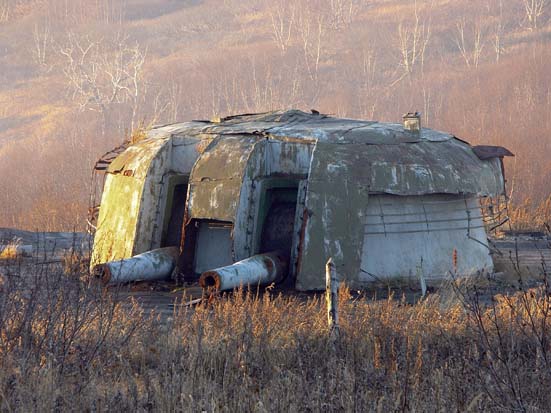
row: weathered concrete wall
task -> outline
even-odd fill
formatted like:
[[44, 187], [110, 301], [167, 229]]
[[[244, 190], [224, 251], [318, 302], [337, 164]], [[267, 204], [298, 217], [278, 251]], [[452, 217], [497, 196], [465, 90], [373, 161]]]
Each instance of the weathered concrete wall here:
[[200, 140], [192, 137], [171, 137], [166, 144], [159, 148], [150, 164], [141, 203], [141, 213], [140, 224], [136, 236], [134, 252], [136, 254], [161, 247], [163, 225], [168, 211], [166, 207], [170, 188], [169, 181], [171, 177], [189, 176], [194, 165], [199, 156], [199, 148]]
[[140, 215], [136, 231], [134, 243], [133, 255], [139, 254], [160, 247], [160, 239], [162, 231], [162, 224], [164, 216], [166, 198], [167, 194], [162, 191], [167, 185], [167, 174], [169, 173], [171, 165], [170, 163], [172, 146], [170, 140], [166, 140], [164, 144], [154, 147], [155, 151], [152, 154], [140, 202]]
[[318, 142], [314, 150], [310, 167], [306, 200], [306, 220], [302, 251], [296, 282], [297, 290], [325, 289], [324, 267], [327, 260], [332, 257], [338, 272], [350, 280], [356, 277], [360, 267], [363, 233], [362, 219], [368, 204], [369, 193], [370, 171], [366, 165], [358, 161], [362, 153], [349, 150], [345, 145], [334, 145]]
[[135, 235], [139, 213], [144, 181], [133, 177], [109, 174], [106, 178], [102, 199], [102, 203], [99, 214], [97, 230], [94, 239], [94, 246], [91, 258], [91, 268], [98, 264], [133, 256]]
[[258, 142], [250, 155], [243, 179], [239, 199], [239, 207], [235, 222], [234, 239], [235, 260], [241, 260], [257, 253], [255, 249], [259, 242], [258, 236], [263, 222], [259, 218], [259, 207], [263, 192], [267, 190], [270, 179], [294, 179], [298, 189], [299, 180], [307, 178], [312, 153], [313, 145], [293, 142], [285, 142], [265, 139]]
[[210, 219], [231, 222], [235, 222], [243, 178], [250, 154], [259, 138], [253, 136], [249, 137], [240, 137], [221, 137], [214, 139], [195, 164], [191, 172], [188, 200], [188, 213], [190, 219]]
[[[473, 201], [478, 196], [503, 194], [504, 182], [499, 158], [480, 158], [468, 144], [446, 133], [423, 129], [417, 133], [404, 131], [402, 125], [333, 118], [317, 113], [309, 114], [297, 111], [225, 117], [219, 122], [197, 121], [155, 128], [149, 133], [150, 138], [129, 148], [114, 161], [110, 168], [100, 214], [93, 263], [123, 258], [160, 246], [165, 220], [170, 179], [190, 175], [187, 199], [186, 223], [207, 220], [230, 227], [231, 258], [236, 261], [254, 255], [257, 251], [265, 213], [260, 211], [263, 195], [267, 189], [287, 185], [294, 189], [302, 188], [302, 219], [295, 218], [302, 231], [295, 224], [292, 255], [298, 258], [297, 289], [323, 288], [323, 270], [327, 259], [332, 256], [339, 272], [358, 285], [368, 281], [368, 273], [378, 277], [363, 266], [371, 262], [371, 242], [378, 248], [389, 247], [388, 238], [394, 237], [399, 246], [402, 241], [397, 235], [389, 235], [385, 225], [384, 242], [378, 240], [379, 234], [364, 233], [375, 222], [365, 221], [373, 207], [371, 197], [391, 193], [402, 201], [431, 194], [447, 194], [455, 197], [471, 193]], [[478, 267], [488, 258], [458, 235], [444, 237], [445, 230], [427, 230], [439, 234], [417, 241], [444, 248], [440, 255], [449, 255], [449, 245], [458, 250], [460, 270], [473, 263]], [[417, 268], [419, 259], [427, 254], [412, 251], [410, 257], [401, 261], [397, 269], [382, 261], [373, 269], [394, 276]], [[472, 227], [468, 240], [484, 248], [484, 229]], [[444, 267], [443, 261], [433, 257], [430, 262], [423, 258], [427, 272], [436, 273]], [[195, 227], [192, 228], [189, 248], [195, 248]], [[463, 254], [474, 254], [473, 261], [460, 262]], [[376, 257], [383, 257], [382, 249]], [[457, 216], [452, 222], [462, 221]]]
[[453, 257], [455, 249], [457, 253], [457, 271], [461, 274], [469, 274], [482, 269], [493, 270], [493, 265], [477, 197], [472, 196], [438, 195], [412, 196], [405, 197], [386, 195], [371, 195], [365, 216], [364, 239], [362, 253], [361, 272], [357, 275], [359, 284], [395, 278], [412, 277], [416, 278], [418, 272], [422, 271], [426, 279], [442, 278], [454, 269]]
[[171, 175], [188, 175], [199, 154], [197, 144], [201, 141], [196, 138], [162, 136], [152, 139], [148, 139], [130, 147], [113, 162], [108, 169], [105, 186], [103, 191], [97, 229], [94, 240], [94, 247], [91, 263], [92, 267], [98, 264], [130, 257], [160, 247], [163, 224], [165, 218], [168, 180]]
[[[340, 265], [339, 273], [352, 288], [360, 288], [376, 283], [408, 279], [418, 282], [420, 271], [427, 280], [440, 280], [448, 276], [451, 270], [466, 276], [480, 270], [493, 271], [493, 265], [477, 197], [453, 195], [399, 196], [379, 194], [371, 194], [362, 215], [356, 221], [362, 237], [361, 243], [354, 239], [355, 246], [348, 242], [359, 232], [351, 227], [350, 215], [355, 209], [344, 212], [339, 216], [335, 210], [330, 208], [318, 220], [311, 216], [302, 268], [297, 281], [297, 288], [304, 290], [325, 288], [321, 262], [328, 257], [333, 257]], [[344, 208], [345, 198], [332, 198], [323, 193], [322, 198], [310, 193], [310, 207], [320, 202], [339, 205]], [[359, 267], [354, 268], [354, 264], [359, 256]], [[457, 261], [454, 265], [454, 249]]]
[[[297, 290], [324, 289], [323, 268], [328, 258], [332, 257], [339, 272], [351, 286], [360, 287], [375, 280], [408, 277], [422, 270], [427, 278], [440, 278], [450, 270], [453, 250], [458, 252], [458, 271], [465, 274], [485, 268], [491, 271], [492, 263], [486, 243], [486, 236], [479, 210], [477, 195], [471, 195], [465, 200], [461, 194], [462, 185], [482, 194], [499, 194], [504, 185], [499, 159], [481, 161], [464, 149], [464, 143], [447, 141], [439, 144], [440, 155], [429, 156], [428, 150], [419, 143], [412, 143], [407, 151], [402, 150], [396, 157], [409, 162], [391, 164], [390, 145], [371, 146], [365, 151], [358, 145], [334, 145], [319, 141], [314, 151], [309, 175], [306, 203], [307, 221], [296, 284]], [[454, 155], [455, 162], [445, 165], [443, 155], [455, 147], [461, 152]], [[406, 221], [384, 225], [384, 214], [389, 214], [393, 219], [404, 213]], [[461, 163], [468, 169], [470, 164], [476, 165], [469, 171], [459, 170]], [[377, 192], [398, 193], [401, 196], [377, 195]], [[379, 211], [381, 199], [385, 199], [386, 210]], [[435, 195], [431, 192], [445, 192], [449, 195]], [[378, 231], [376, 223], [383, 225], [383, 231]], [[407, 222], [412, 216], [417, 223]], [[398, 234], [389, 234], [391, 227]], [[394, 150], [398, 151], [399, 145], [393, 145]]]

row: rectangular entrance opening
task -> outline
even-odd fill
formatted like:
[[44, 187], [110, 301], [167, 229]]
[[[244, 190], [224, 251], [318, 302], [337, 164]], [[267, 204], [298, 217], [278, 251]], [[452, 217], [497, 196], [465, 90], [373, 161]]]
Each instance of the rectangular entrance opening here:
[[258, 253], [264, 253], [274, 251], [280, 251], [290, 258], [293, 239], [293, 234], [297, 204], [297, 199], [298, 185], [293, 187], [273, 187], [266, 190], [259, 214], [259, 219], [262, 223], [257, 250]]
[[181, 241], [183, 223], [188, 187], [188, 176], [171, 176], [168, 180], [168, 187], [166, 205], [163, 226], [161, 241], [161, 247], [179, 246]]
[[229, 265], [233, 263], [232, 245], [232, 238], [233, 224], [229, 222], [213, 220], [199, 219], [192, 219], [190, 222], [185, 224], [183, 243], [181, 247], [181, 253], [179, 261], [179, 266], [185, 281], [191, 282], [196, 281], [203, 272], [224, 266]]

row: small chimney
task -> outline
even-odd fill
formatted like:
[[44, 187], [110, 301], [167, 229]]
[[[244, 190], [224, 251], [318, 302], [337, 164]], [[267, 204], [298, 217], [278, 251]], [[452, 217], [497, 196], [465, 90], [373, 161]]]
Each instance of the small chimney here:
[[403, 124], [404, 130], [406, 130], [414, 132], [420, 132], [421, 128], [421, 116], [419, 112], [409, 112], [403, 115]]

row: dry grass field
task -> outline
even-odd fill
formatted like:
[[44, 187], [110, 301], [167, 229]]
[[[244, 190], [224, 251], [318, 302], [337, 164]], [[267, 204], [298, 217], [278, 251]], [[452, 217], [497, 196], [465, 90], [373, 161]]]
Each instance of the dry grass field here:
[[0, 411], [336, 411], [545, 411], [551, 403], [551, 294], [545, 262], [529, 284], [522, 281], [499, 294], [489, 288], [488, 279], [454, 280], [416, 303], [395, 292], [383, 300], [370, 293], [363, 295], [340, 288], [340, 333], [329, 334], [322, 295], [283, 295], [270, 290], [231, 293], [192, 308], [176, 304], [170, 318], [163, 317], [127, 300], [115, 290], [108, 291], [89, 282], [74, 264], [62, 271], [44, 263], [26, 267], [16, 261], [2, 267], [0, 291]]

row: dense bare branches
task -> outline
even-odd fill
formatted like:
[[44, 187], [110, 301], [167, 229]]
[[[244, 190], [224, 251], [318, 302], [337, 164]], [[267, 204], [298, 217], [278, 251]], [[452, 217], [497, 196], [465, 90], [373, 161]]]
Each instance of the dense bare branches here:
[[10, 8], [9, 1], [7, 0], [0, 0], [0, 23], [8, 20], [10, 15]]
[[491, 37], [492, 44], [495, 54], [495, 59], [496, 63], [499, 63], [501, 55], [504, 53], [503, 38], [504, 33], [505, 29], [503, 21], [503, 5], [502, 0], [500, 0], [498, 5], [499, 9], [499, 14], [498, 14], [496, 23], [495, 23]]
[[64, 61], [62, 70], [68, 82], [72, 98], [79, 106], [80, 110], [93, 110], [105, 114], [112, 103], [132, 103], [132, 128], [135, 121], [140, 100], [145, 92], [145, 84], [143, 80], [143, 67], [146, 57], [146, 51], [137, 44], [130, 44], [127, 37], [119, 34], [111, 43], [103, 39], [95, 40], [88, 36], [79, 36], [71, 32], [65, 43], [59, 46], [58, 51]]
[[283, 52], [287, 50], [291, 42], [295, 23], [296, 13], [296, 5], [294, 1], [290, 0], [277, 0], [270, 2], [269, 13], [271, 24], [271, 35], [278, 48]]
[[329, 15], [331, 28], [335, 30], [339, 30], [343, 29], [349, 25], [353, 21], [354, 13], [360, 8], [356, 0], [329, 0]]
[[[456, 23], [455, 43], [467, 67], [478, 67], [486, 39], [485, 34], [480, 23], [475, 23], [468, 26], [464, 18]], [[496, 47], [500, 48], [500, 39], [498, 37]]]
[[[336, 339], [327, 335], [324, 304], [319, 296], [298, 297], [269, 292], [239, 290], [192, 309], [179, 300], [157, 299], [144, 292], [139, 303], [129, 300], [127, 291], [101, 291], [78, 281], [87, 262], [73, 253], [64, 260], [66, 275], [52, 264], [1, 267], [0, 286], [0, 410], [9, 411], [109, 409], [115, 411], [215, 411], [224, 405], [229, 411], [318, 411], [322, 405], [327, 411], [431, 411], [438, 405], [445, 411], [545, 411], [550, 403], [551, 364], [548, 344], [551, 337], [551, 304], [547, 265], [542, 265], [543, 288], [531, 289], [522, 287], [515, 293], [494, 296], [496, 283], [484, 275], [453, 280], [416, 304], [401, 296], [404, 290], [390, 289], [388, 299], [373, 299], [371, 294], [352, 296], [345, 285], [339, 291], [339, 335]], [[156, 312], [146, 317], [148, 308]]]
[[403, 68], [403, 73], [400, 79], [407, 75], [411, 75], [416, 67], [420, 66], [422, 72], [423, 70], [426, 50], [431, 36], [431, 26], [430, 13], [428, 18], [421, 19], [419, 10], [415, 2], [413, 17], [413, 21], [402, 20], [398, 25], [398, 49], [400, 56], [399, 67]]
[[544, 14], [547, 6], [548, 0], [522, 0], [525, 12], [525, 17], [529, 27], [534, 30], [538, 29], [540, 22], [541, 18]]
[[300, 9], [298, 19], [298, 30], [300, 37], [305, 66], [311, 80], [317, 81], [318, 79], [320, 62], [324, 48], [324, 37], [326, 33], [326, 24], [325, 17], [322, 13], [317, 13], [308, 7]]
[[[143, 121], [169, 122], [224, 114], [294, 107], [345, 116], [397, 121], [402, 112], [419, 109], [427, 126], [450, 131], [472, 141], [507, 146], [517, 154], [516, 202], [529, 193], [536, 204], [548, 195], [551, 166], [547, 155], [551, 101], [551, 55], [547, 35], [550, 0], [499, 0], [442, 2], [431, 8], [432, 1], [344, 0], [226, 0], [214, 13], [210, 2], [99, 0], [0, 0], [0, 173], [2, 179], [0, 225], [19, 224], [35, 230], [50, 211], [58, 211], [56, 222], [72, 222], [69, 218], [79, 205], [67, 209], [68, 199], [87, 199], [82, 184], [82, 165], [92, 164], [96, 157], [125, 137], [124, 133]], [[40, 176], [50, 185], [18, 171], [31, 169], [40, 163]], [[71, 191], [65, 190], [59, 182], [74, 178]], [[514, 166], [505, 160], [506, 169], [511, 177]], [[64, 175], [50, 165], [63, 165]]]
[[42, 25], [36, 24], [33, 30], [34, 47], [32, 49], [32, 55], [34, 63], [43, 69], [48, 70], [52, 69], [52, 64], [48, 61], [52, 52], [53, 37], [49, 21], [45, 21]]
[[229, 113], [274, 110], [280, 107], [287, 101], [292, 101], [294, 106], [301, 104], [306, 97], [297, 67], [291, 68], [276, 64], [272, 61], [258, 60], [251, 58], [237, 63], [230, 68], [202, 68], [202, 72], [208, 85], [197, 103], [202, 112], [213, 115]]
[[382, 98], [382, 92], [384, 88], [381, 84], [381, 80], [378, 76], [381, 70], [381, 66], [379, 65], [377, 53], [373, 48], [367, 46], [358, 51], [358, 61], [353, 64], [347, 73], [350, 78], [360, 86], [355, 91], [356, 99], [358, 103], [359, 112], [361, 116], [369, 119], [373, 119], [379, 103]]

